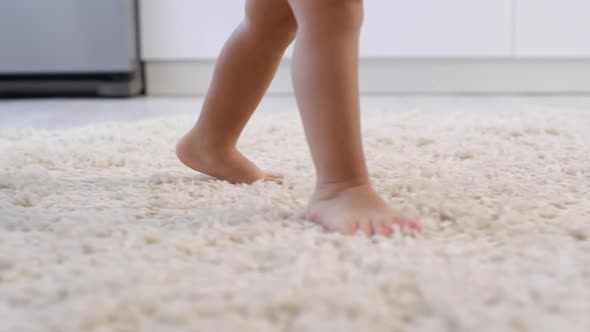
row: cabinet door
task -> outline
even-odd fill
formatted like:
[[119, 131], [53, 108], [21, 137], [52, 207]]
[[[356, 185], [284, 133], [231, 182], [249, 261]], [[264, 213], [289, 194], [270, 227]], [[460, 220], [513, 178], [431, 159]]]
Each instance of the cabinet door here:
[[590, 57], [590, 1], [586, 0], [516, 0], [516, 55], [524, 57]]
[[170, 60], [203, 59], [216, 58], [226, 40], [243, 19], [245, 0], [140, 0], [142, 58], [146, 60]]
[[509, 56], [511, 52], [511, 37], [512, 0], [366, 0], [365, 5], [365, 20], [361, 40], [361, 54], [366, 57], [472, 57]]
[[[509, 56], [511, 49], [511, 18], [512, 0], [366, 0], [365, 5], [365, 19], [361, 40], [361, 55], [365, 57], [446, 57]], [[224, 42], [244, 16], [244, 0], [141, 0], [142, 52], [143, 59], [153, 60], [211, 59], [217, 56]]]

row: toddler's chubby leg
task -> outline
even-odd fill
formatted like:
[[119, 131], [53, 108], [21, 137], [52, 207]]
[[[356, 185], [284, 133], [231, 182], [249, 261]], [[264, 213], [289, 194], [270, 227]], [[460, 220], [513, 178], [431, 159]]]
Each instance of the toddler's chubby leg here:
[[389, 236], [395, 225], [408, 229], [419, 230], [420, 226], [417, 222], [401, 216], [380, 198], [371, 187], [365, 162], [361, 139], [359, 108], [358, 79], [359, 35], [363, 17], [363, 0], [289, 0], [298, 25], [298, 32], [293, 63], [293, 77], [296, 96], [317, 173], [316, 190], [308, 206], [308, 218], [328, 230], [348, 234], [361, 231], [370, 236], [378, 234]]
[[215, 72], [200, 115], [196, 124], [177, 144], [177, 156], [188, 167], [211, 176], [234, 183], [251, 183], [261, 179], [277, 179], [276, 175], [264, 172], [245, 157], [235, 147], [241, 133], [250, 117], [255, 110], [271, 82], [285, 50], [295, 37], [297, 25], [291, 9], [286, 0], [246, 0], [246, 17], [226, 43], [216, 65]]

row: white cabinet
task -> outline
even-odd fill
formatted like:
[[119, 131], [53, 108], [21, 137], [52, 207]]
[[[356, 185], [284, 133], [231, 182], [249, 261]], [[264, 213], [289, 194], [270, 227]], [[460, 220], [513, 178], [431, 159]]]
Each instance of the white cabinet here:
[[516, 4], [515, 23], [516, 21], [515, 36], [516, 55], [522, 57], [590, 57], [590, 0], [515, 0]]
[[361, 41], [361, 54], [366, 57], [480, 57], [509, 56], [511, 51], [511, 32], [512, 0], [366, 0], [365, 5], [365, 19]]
[[[365, 20], [361, 40], [361, 55], [365, 57], [440, 57], [509, 56], [511, 40], [510, 32], [511, 0], [366, 0], [365, 5]], [[213, 59], [217, 56], [224, 42], [243, 18], [244, 0], [141, 0], [142, 54], [145, 60]]]
[[242, 20], [244, 13], [244, 0], [141, 0], [140, 9], [142, 57], [146, 60], [178, 60], [211, 59], [216, 58], [225, 41]]
[[[361, 56], [367, 58], [505, 58], [513, 56], [522, 57], [569, 57], [590, 56], [590, 0], [365, 0], [365, 20], [361, 37]], [[243, 18], [245, 0], [141, 0], [141, 17], [142, 57], [148, 61], [200, 60], [215, 59], [227, 38]]]
[[[361, 36], [361, 65], [359, 69], [361, 91], [370, 93], [409, 92], [413, 93], [468, 92], [537, 92], [588, 92], [590, 53], [590, 0], [364, 0], [365, 20]], [[245, 0], [140, 0], [142, 58], [146, 63], [147, 90], [149, 94], [203, 94], [207, 91], [216, 59], [224, 43], [243, 18]], [[283, 63], [271, 87], [270, 92], [289, 93], [291, 89], [288, 63]], [[585, 58], [570, 62], [569, 58]], [[546, 59], [526, 60], [533, 57]]]

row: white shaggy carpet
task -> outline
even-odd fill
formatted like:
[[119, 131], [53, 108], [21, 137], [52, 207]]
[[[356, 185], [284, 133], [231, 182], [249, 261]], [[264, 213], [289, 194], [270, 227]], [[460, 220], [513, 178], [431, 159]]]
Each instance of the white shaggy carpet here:
[[107, 124], [57, 131], [0, 128], [0, 328], [1, 332], [34, 331], [500, 331], [590, 331], [590, 111], [533, 109], [491, 113], [460, 110], [403, 112], [369, 109], [363, 115], [366, 150], [375, 187], [387, 200], [409, 215], [422, 216], [427, 228], [418, 238], [369, 239], [328, 234], [303, 220], [303, 208], [313, 186], [313, 171], [296, 111], [256, 114], [240, 144], [243, 151], [264, 167], [285, 173], [285, 184], [259, 183], [249, 186], [235, 186], [191, 172], [175, 160], [172, 145], [195, 118], [180, 116], [123, 124]]

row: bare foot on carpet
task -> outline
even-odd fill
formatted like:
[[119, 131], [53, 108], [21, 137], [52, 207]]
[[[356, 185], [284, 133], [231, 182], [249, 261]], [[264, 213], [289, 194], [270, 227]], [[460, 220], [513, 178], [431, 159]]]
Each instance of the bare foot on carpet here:
[[419, 232], [422, 228], [419, 222], [402, 216], [397, 213], [367, 184], [356, 185], [336, 184], [317, 189], [308, 206], [307, 219], [323, 227], [327, 230], [347, 235], [354, 235], [358, 230], [368, 236], [378, 235], [391, 236], [396, 225], [403, 231]]
[[243, 183], [250, 184], [259, 180], [272, 181], [281, 182], [281, 175], [265, 172], [259, 168], [244, 156], [236, 149], [224, 150], [216, 148], [209, 149], [201, 146], [185, 136], [178, 143], [176, 147], [176, 153], [179, 160], [188, 167], [194, 170], [216, 178], [236, 184]]

